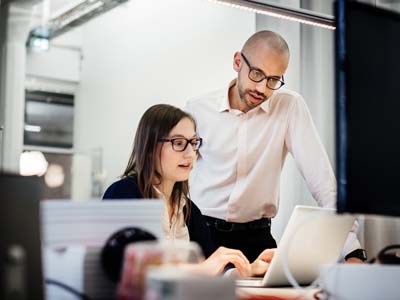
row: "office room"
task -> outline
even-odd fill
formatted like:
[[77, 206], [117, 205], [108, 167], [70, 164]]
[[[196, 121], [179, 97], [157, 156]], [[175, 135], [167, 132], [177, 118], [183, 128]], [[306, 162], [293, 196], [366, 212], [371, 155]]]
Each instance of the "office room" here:
[[[0, 127], [1, 213], [2, 299], [205, 299], [377, 299], [397, 299], [400, 255], [400, 208], [393, 170], [399, 163], [395, 152], [398, 142], [383, 135], [397, 132], [399, 126], [393, 119], [388, 130], [382, 116], [364, 126], [369, 130], [355, 138], [361, 115], [340, 108], [356, 109], [355, 95], [348, 91], [364, 85], [354, 79], [360, 73], [366, 81], [377, 75], [384, 90], [399, 91], [393, 80], [398, 63], [389, 47], [400, 48], [397, 40], [387, 40], [383, 74], [367, 75], [379, 68], [376, 57], [369, 68], [341, 62], [363, 56], [349, 50], [352, 31], [345, 28], [358, 28], [344, 15], [354, 8], [372, 16], [371, 23], [391, 19], [394, 31], [385, 31], [384, 38], [396, 36], [400, 27], [400, 2], [385, 0], [337, 1], [338, 9], [334, 10], [335, 1], [301, 0], [218, 1], [196, 0], [1, 0], [0, 5]], [[151, 156], [138, 151], [149, 138], [146, 134], [146, 117], [157, 109], [182, 116], [168, 130], [166, 116], [152, 127], [167, 131], [155, 144], [171, 150], [165, 164], [181, 158], [174, 176], [185, 183], [182, 189], [191, 195], [180, 194], [192, 211], [189, 215], [165, 201], [165, 187], [151, 182], [154, 192], [144, 193], [137, 172], [138, 164], [161, 176], [164, 152]], [[296, 99], [300, 108], [290, 122], [280, 124], [293, 134], [264, 132], [250, 119], [261, 118], [261, 108], [268, 116], [281, 108], [274, 99]], [[223, 91], [228, 106], [219, 122], [197, 105], [202, 98], [218, 97], [215, 91]], [[247, 252], [245, 235], [252, 228], [268, 230], [270, 245]], [[262, 62], [249, 38], [260, 32], [252, 41], [268, 35], [268, 48], [282, 64]], [[363, 113], [375, 110], [391, 118], [397, 107], [393, 101], [381, 106], [373, 96]], [[115, 193], [115, 186], [133, 175], [138, 196]], [[192, 232], [207, 230], [207, 242], [180, 243], [177, 235], [193, 241]], [[241, 286], [238, 279], [256, 275], [262, 287]], [[360, 179], [365, 172], [384, 173], [387, 177]], [[172, 220], [183, 222], [184, 231], [173, 231]], [[367, 139], [382, 135], [382, 148], [395, 150], [378, 152], [380, 142]], [[147, 269], [135, 273], [131, 270], [139, 265], [139, 256]], [[126, 198], [162, 198], [150, 201], [126, 201]], [[279, 284], [270, 285], [272, 266]], [[353, 197], [364, 183], [363, 197]], [[111, 250], [120, 236], [119, 253]], [[377, 180], [378, 191], [369, 185], [372, 180]], [[256, 124], [272, 123], [267, 117]], [[366, 150], [358, 153], [363, 142]], [[338, 23], [338, 15], [346, 21]], [[278, 249], [263, 252], [264, 248]]]

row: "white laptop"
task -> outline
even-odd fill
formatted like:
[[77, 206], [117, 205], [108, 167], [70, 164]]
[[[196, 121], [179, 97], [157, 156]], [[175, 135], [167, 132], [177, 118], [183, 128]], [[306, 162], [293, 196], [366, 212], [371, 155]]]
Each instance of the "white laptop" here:
[[319, 267], [323, 264], [329, 264], [337, 262], [349, 232], [353, 225], [355, 218], [348, 215], [338, 215], [334, 209], [321, 208], [319, 207], [296, 206], [290, 218], [273, 259], [265, 275], [262, 279], [258, 278], [245, 279], [236, 281], [237, 286], [263, 286], [267, 287], [278, 286], [289, 286], [290, 284], [284, 272], [284, 264], [286, 260], [291, 273], [295, 279], [300, 285], [304, 285], [312, 283], [319, 275]]

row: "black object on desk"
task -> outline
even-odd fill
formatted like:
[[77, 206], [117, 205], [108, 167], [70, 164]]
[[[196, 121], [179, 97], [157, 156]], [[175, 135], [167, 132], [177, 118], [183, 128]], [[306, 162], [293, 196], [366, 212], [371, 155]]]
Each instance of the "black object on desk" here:
[[23, 177], [18, 175], [4, 174], [0, 174], [0, 279], [0, 299], [9, 300], [15, 300], [19, 299], [30, 300], [39, 300], [44, 299], [41, 249], [40, 230], [40, 220], [39, 215], [41, 192], [41, 183], [40, 178], [35, 176], [29, 177]]
[[375, 263], [374, 262], [382, 264], [387, 264], [400, 265], [400, 244], [393, 244], [395, 245], [390, 245], [380, 250], [376, 257], [371, 260], [371, 263]]
[[134, 227], [128, 227], [120, 230], [111, 235], [111, 236], [106, 242], [102, 250], [101, 255], [101, 262], [103, 270], [109, 278], [114, 282], [118, 282], [120, 279], [124, 256], [124, 251], [126, 246], [131, 243], [143, 241], [150, 241], [158, 239], [154, 235], [140, 228]]

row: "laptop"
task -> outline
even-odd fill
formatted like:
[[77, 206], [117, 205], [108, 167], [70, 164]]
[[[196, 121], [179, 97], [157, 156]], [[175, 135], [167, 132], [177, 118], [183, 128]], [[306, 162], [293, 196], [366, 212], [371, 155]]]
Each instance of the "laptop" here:
[[307, 285], [313, 282], [319, 275], [319, 267], [323, 264], [331, 264], [337, 262], [346, 239], [355, 221], [355, 217], [347, 215], [338, 215], [334, 209], [304, 206], [296, 206], [290, 218], [278, 247], [267, 271], [263, 278], [254, 278], [239, 280], [235, 281], [238, 286], [261, 287], [291, 286], [284, 271], [285, 263], [296, 281], [301, 285]]

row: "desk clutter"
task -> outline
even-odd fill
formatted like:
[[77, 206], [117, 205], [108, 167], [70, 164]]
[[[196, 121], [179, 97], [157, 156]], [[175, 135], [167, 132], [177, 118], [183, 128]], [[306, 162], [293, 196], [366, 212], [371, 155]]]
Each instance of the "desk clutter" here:
[[[93, 200], [89, 201], [68, 201], [50, 200], [41, 202], [41, 216], [43, 255], [44, 272], [45, 278], [62, 283], [86, 295], [91, 299], [115, 299], [116, 284], [108, 278], [102, 268], [101, 259], [101, 253], [106, 240], [120, 229], [132, 226], [136, 226], [150, 232], [159, 239], [162, 235], [162, 230], [160, 217], [163, 207], [162, 201], [114, 201], [106, 202]], [[76, 295], [67, 292], [58, 286], [46, 285], [47, 300], [63, 300], [76, 299]]]
[[[108, 278], [102, 269], [100, 259], [101, 247], [72, 246], [64, 248], [46, 248], [44, 255], [45, 273], [47, 277], [72, 287], [76, 290], [81, 291], [90, 299], [103, 300], [109, 299], [128, 300], [184, 300], [188, 299], [193, 300], [213, 299], [228, 300], [235, 300], [235, 283], [233, 279], [222, 277], [212, 277], [190, 273], [175, 265], [182, 262], [193, 262], [199, 259], [197, 247], [190, 243], [188, 247], [178, 243], [177, 249], [173, 250], [175, 246], [157, 242], [149, 243], [143, 243], [131, 244], [126, 250], [124, 264], [121, 278], [118, 283], [114, 283]], [[48, 300], [69, 300], [76, 299], [76, 296], [54, 286], [48, 286], [46, 292]], [[173, 252], [179, 254], [173, 256]]]
[[[235, 299], [235, 284], [233, 280], [225, 277], [210, 277], [187, 273], [183, 269], [176, 266], [177, 263], [195, 263], [203, 259], [199, 245], [191, 243], [176, 241], [172, 244], [167, 242], [135, 242], [126, 247], [122, 269], [121, 278], [110, 278], [108, 272], [104, 271], [102, 259], [106, 242], [108, 246], [118, 241], [112, 238], [136, 233], [151, 232], [152, 239], [162, 237], [161, 218], [163, 205], [162, 201], [114, 201], [110, 202], [92, 201], [85, 202], [63, 201], [43, 201], [41, 205], [42, 220], [44, 269], [45, 277], [68, 286], [81, 293], [88, 299], [104, 300], [113, 299], [125, 300], [192, 299], [211, 299], [230, 300]], [[46, 300], [69, 300], [76, 299], [76, 295], [69, 293], [55, 285], [46, 285]]]
[[321, 268], [320, 277], [321, 286], [329, 300], [356, 300], [360, 299], [367, 300], [383, 299], [388, 300], [396, 300], [400, 299], [400, 266], [396, 265], [364, 264], [338, 264], [330, 266], [325, 266]]
[[214, 277], [189, 273], [179, 270], [175, 267], [167, 266], [159, 266], [161, 267], [150, 268], [147, 273], [146, 280], [146, 290], [144, 300], [202, 300], [206, 299], [231, 300], [236, 299], [235, 292], [235, 281], [232, 279], [224, 277]]
[[[114, 299], [115, 294], [116, 284], [109, 280], [101, 268], [100, 259], [100, 255], [102, 247], [73, 245], [61, 248], [54, 248], [46, 247], [43, 251], [44, 273], [45, 277], [68, 286], [81, 293], [86, 295], [90, 299]], [[76, 300], [77, 296], [57, 286], [51, 285], [46, 285], [46, 300]]]
[[[160, 299], [165, 299], [172, 295], [175, 295], [175, 289], [183, 279], [187, 280], [191, 279], [198, 281], [206, 277], [194, 276], [186, 272], [177, 265], [182, 264], [200, 263], [204, 258], [199, 247], [196, 243], [189, 243], [185, 241], [176, 241], [172, 242], [168, 241], [148, 241], [130, 244], [125, 249], [122, 271], [117, 290], [117, 298], [121, 300], [139, 300], [148, 298], [153, 300]], [[151, 273], [155, 280], [155, 284], [148, 284], [154, 281], [146, 281], [151, 278]], [[164, 273], [164, 276], [159, 277], [157, 276]], [[171, 275], [170, 279], [167, 275]]]
[[[91, 201], [85, 202], [63, 201], [39, 201], [33, 197], [29, 203], [18, 201], [23, 199], [35, 189], [21, 189], [5, 180], [33, 180], [26, 178], [22, 179], [11, 176], [3, 180], [2, 190], [13, 189], [14, 197], [5, 197], [4, 203], [14, 204], [13, 215], [4, 210], [2, 221], [17, 214], [37, 223], [23, 222], [23, 219], [10, 218], [9, 226], [1, 226], [4, 232], [1, 247], [13, 250], [13, 257], [25, 257], [28, 263], [32, 261], [40, 262], [43, 256], [44, 276], [46, 284], [46, 298], [42, 297], [27, 285], [16, 286], [16, 271], [23, 275], [24, 268], [19, 268], [12, 259], [13, 265], [6, 265], [5, 275], [14, 274], [6, 278], [15, 280], [7, 282], [5, 290], [29, 297], [24, 299], [70, 300], [77, 299], [77, 295], [60, 288], [60, 283], [84, 294], [87, 299], [153, 300], [164, 299], [218, 299], [222, 300], [245, 299], [314, 299], [319, 295], [331, 300], [385, 299], [398, 300], [399, 288], [400, 268], [397, 264], [399, 256], [399, 245], [393, 245], [382, 250], [375, 261], [382, 263], [389, 263], [393, 265], [353, 265], [337, 264], [322, 269], [319, 289], [265, 288], [236, 288], [234, 280], [224, 277], [209, 277], [186, 273], [184, 269], [176, 267], [178, 262], [197, 262], [200, 258], [199, 250], [187, 245], [183, 246], [176, 242], [173, 246], [161, 243], [145, 244], [134, 244], [128, 248], [123, 265], [122, 277], [115, 282], [108, 278], [102, 267], [101, 260], [101, 253], [107, 239], [122, 228], [138, 226], [160, 238], [162, 234], [160, 217], [164, 204], [159, 201], [115, 201], [111, 202]], [[38, 202], [41, 206], [42, 238], [42, 255], [40, 255], [40, 238], [33, 239], [33, 233], [39, 233], [39, 214], [32, 215], [32, 212], [39, 212]], [[41, 263], [35, 272], [28, 273], [26, 278], [39, 280], [35, 287], [41, 287]], [[24, 247], [31, 256], [24, 256], [21, 248], [9, 247], [16, 243]], [[5, 300], [22, 299], [6, 293]], [[28, 204], [33, 206], [27, 210]], [[26, 232], [30, 233], [27, 239]]]

